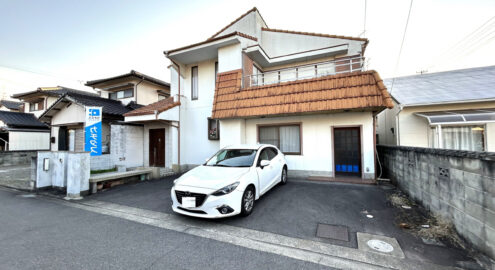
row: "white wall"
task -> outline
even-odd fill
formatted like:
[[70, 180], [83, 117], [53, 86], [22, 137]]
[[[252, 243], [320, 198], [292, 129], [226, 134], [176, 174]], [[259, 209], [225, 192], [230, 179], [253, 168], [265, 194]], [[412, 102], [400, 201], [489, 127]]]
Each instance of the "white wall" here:
[[[495, 102], [478, 102], [480, 103], [460, 104], [451, 104], [424, 106], [412, 107], [406, 107], [399, 113], [399, 129], [400, 137], [399, 141], [401, 146], [425, 147], [429, 147], [429, 134], [430, 126], [428, 122], [425, 118], [415, 115], [415, 113], [422, 112], [426, 112], [452, 110], [466, 110], [470, 109], [495, 108]], [[391, 134], [390, 129], [393, 126], [397, 135], [396, 118], [395, 116], [398, 111], [398, 106], [396, 106], [391, 110], [386, 110], [378, 115], [377, 132], [380, 138], [380, 144], [388, 144], [395, 145], [396, 135]], [[486, 126], [485, 132], [487, 147], [487, 151], [495, 151], [495, 123], [488, 123]]]
[[[371, 112], [350, 112], [343, 113], [314, 115], [249, 119], [245, 119], [245, 138], [243, 143], [241, 135], [239, 141], [234, 141], [238, 134], [242, 135], [242, 131], [240, 120], [224, 120], [220, 121], [221, 129], [221, 145], [226, 145], [238, 143], [242, 143], [253, 144], [258, 143], [257, 129], [257, 125], [264, 124], [301, 123], [302, 135], [302, 155], [286, 155], [289, 169], [294, 173], [302, 175], [319, 175], [334, 176], [333, 161], [333, 148], [332, 127], [362, 126], [362, 132], [361, 136], [362, 144], [362, 168], [366, 178], [374, 178], [374, 165], [373, 118]], [[232, 128], [233, 132], [226, 134], [226, 130]]]
[[226, 120], [220, 120], [220, 148], [222, 148], [230, 145], [246, 143], [246, 119], [228, 119]]
[[[180, 111], [181, 161], [181, 165], [196, 165], [204, 163], [205, 159], [209, 157], [219, 149], [219, 141], [209, 140], [207, 131], [208, 127], [208, 119], [211, 115], [213, 103], [215, 86], [215, 60], [210, 60], [185, 66], [180, 70], [184, 77], [183, 88], [182, 93]], [[199, 91], [197, 100], [191, 100], [191, 66], [198, 66]], [[175, 140], [173, 143], [176, 144]]]
[[110, 154], [114, 165], [119, 165], [127, 167], [125, 168], [134, 167], [139, 167], [144, 166], [144, 149], [146, 148], [144, 144], [144, 129], [142, 126], [126, 125], [111, 125], [111, 131], [112, 137]]
[[49, 150], [50, 144], [49, 140], [50, 140], [50, 132], [29, 132], [13, 131], [9, 131], [9, 151], [24, 150]]
[[241, 43], [236, 43], [238, 44], [234, 44], [220, 48], [218, 50], [218, 72], [220, 73], [233, 70], [242, 69], [242, 58]]
[[71, 102], [69, 107], [65, 107], [53, 116], [52, 120], [51, 121], [51, 125], [64, 125], [73, 124], [84, 123], [85, 121], [85, 112], [84, 107], [81, 106], [77, 104], [72, 103]]

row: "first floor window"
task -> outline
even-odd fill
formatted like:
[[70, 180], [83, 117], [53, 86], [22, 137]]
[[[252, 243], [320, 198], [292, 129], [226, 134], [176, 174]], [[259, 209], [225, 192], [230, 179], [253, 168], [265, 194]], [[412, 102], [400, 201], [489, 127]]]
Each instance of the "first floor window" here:
[[260, 126], [258, 130], [259, 142], [265, 144], [271, 144], [276, 146], [285, 154], [293, 154], [297, 155], [301, 154], [301, 144], [300, 125], [298, 124], [296, 125], [289, 125], [267, 126]]
[[485, 127], [482, 125], [458, 126], [443, 126], [439, 125], [431, 128], [430, 131], [429, 141], [430, 147], [437, 148], [450, 149], [457, 150], [480, 151], [485, 151]]
[[212, 119], [208, 118], [208, 139], [211, 140], [219, 140], [219, 120], [216, 119]]

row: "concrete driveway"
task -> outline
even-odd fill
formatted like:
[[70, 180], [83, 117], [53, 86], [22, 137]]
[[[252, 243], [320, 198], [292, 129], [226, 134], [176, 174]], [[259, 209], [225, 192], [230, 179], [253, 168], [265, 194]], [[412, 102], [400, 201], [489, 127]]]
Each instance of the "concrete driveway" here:
[[[434, 263], [439, 265], [467, 267], [475, 265], [465, 250], [455, 247], [448, 243], [432, 245], [423, 243], [420, 238], [397, 226], [399, 217], [409, 210], [395, 208], [387, 201], [387, 195], [396, 191], [389, 187], [330, 183], [310, 182], [302, 180], [290, 179], [286, 186], [277, 186], [257, 201], [253, 212], [248, 218], [235, 217], [204, 222], [219, 223], [287, 236], [354, 248], [358, 248], [357, 239], [357, 232], [396, 238], [407, 259]], [[170, 177], [164, 179], [121, 186], [88, 197], [88, 200], [96, 200], [154, 211], [173, 214], [171, 207], [170, 189], [174, 178]], [[350, 241], [345, 241], [316, 237], [317, 223], [346, 226], [348, 228]], [[197, 218], [182, 217], [183, 221], [198, 222]], [[373, 215], [372, 219], [366, 216]]]

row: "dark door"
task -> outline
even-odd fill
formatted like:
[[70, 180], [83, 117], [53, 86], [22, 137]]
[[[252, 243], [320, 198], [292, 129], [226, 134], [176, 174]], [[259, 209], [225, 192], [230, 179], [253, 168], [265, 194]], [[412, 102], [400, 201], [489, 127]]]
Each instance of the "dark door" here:
[[334, 128], [334, 153], [335, 169], [336, 175], [350, 175], [361, 176], [361, 152], [360, 127], [353, 127], [351, 128]]
[[58, 137], [58, 151], [67, 151], [68, 149], [68, 132], [67, 127], [63, 126], [61, 126], [60, 128], [59, 126]]
[[159, 167], [165, 167], [165, 129], [149, 129], [149, 160], [150, 166]]

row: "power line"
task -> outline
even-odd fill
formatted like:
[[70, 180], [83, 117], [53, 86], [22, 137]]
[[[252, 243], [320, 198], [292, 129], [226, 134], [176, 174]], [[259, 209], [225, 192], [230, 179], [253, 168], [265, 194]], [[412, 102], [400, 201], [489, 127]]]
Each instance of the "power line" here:
[[395, 68], [390, 90], [390, 94], [392, 94], [392, 92], [394, 84], [396, 74], [400, 60], [401, 55], [407, 31], [409, 21], [411, 13], [413, 2], [413, 0], [411, 0], [410, 3], [408, 14], [403, 35], [399, 52]]
[[366, 28], [367, 14], [367, 0], [364, 0], [364, 13], [363, 26], [363, 30], [361, 34], [359, 36], [361, 37], [362, 36], [364, 37], [366, 32]]

